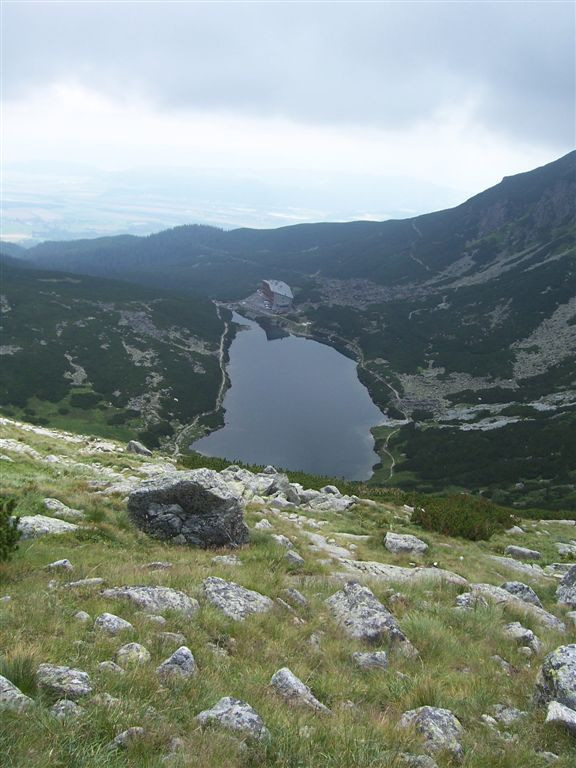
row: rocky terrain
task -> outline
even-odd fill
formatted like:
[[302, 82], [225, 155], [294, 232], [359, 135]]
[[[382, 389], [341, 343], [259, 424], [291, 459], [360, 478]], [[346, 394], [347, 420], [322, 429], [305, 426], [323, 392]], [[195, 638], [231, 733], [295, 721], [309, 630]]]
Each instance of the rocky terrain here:
[[471, 542], [425, 531], [411, 521], [411, 508], [344, 495], [333, 485], [311, 490], [269, 467], [257, 474], [238, 467], [183, 471], [173, 459], [147, 455], [145, 449], [2, 419], [0, 453], [4, 492], [15, 495], [23, 538], [12, 560], [0, 566], [0, 753], [9, 768], [24, 766], [234, 766], [426, 768], [511, 766], [571, 768], [576, 757], [576, 527], [573, 520], [518, 520], [486, 542]]

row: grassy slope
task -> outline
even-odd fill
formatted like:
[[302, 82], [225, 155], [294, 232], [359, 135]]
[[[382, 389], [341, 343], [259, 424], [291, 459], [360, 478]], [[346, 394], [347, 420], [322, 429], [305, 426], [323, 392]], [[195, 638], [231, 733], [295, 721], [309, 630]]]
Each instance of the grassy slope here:
[[[451, 708], [464, 724], [465, 768], [545, 766], [537, 752], [547, 749], [561, 755], [557, 768], [570, 768], [576, 758], [575, 743], [557, 729], [544, 727], [544, 711], [532, 707], [531, 694], [542, 655], [561, 644], [576, 640], [574, 629], [562, 637], [523, 619], [543, 639], [543, 653], [529, 663], [502, 633], [503, 624], [521, 617], [495, 607], [459, 615], [450, 609], [460, 588], [425, 583], [415, 586], [373, 583], [374, 591], [396, 615], [402, 628], [422, 654], [418, 661], [392, 657], [387, 672], [358, 672], [348, 655], [362, 647], [344, 637], [323, 606], [323, 600], [339, 588], [323, 555], [309, 551], [303, 531], [288, 520], [267, 513], [277, 532], [291, 536], [308, 563], [301, 572], [290, 569], [267, 532], [254, 531], [252, 544], [238, 553], [243, 566], [228, 568], [210, 563], [214, 553], [169, 546], [151, 540], [130, 526], [122, 496], [103, 496], [88, 487], [100, 465], [133, 474], [151, 461], [120, 453], [84, 454], [89, 442], [78, 444], [4, 424], [3, 436], [25, 443], [41, 453], [67, 457], [80, 465], [65, 466], [10, 453], [15, 462], [2, 464], [4, 487], [20, 496], [20, 514], [40, 511], [41, 498], [51, 495], [86, 511], [94, 523], [90, 531], [23, 542], [12, 562], [0, 566], [0, 592], [13, 598], [0, 607], [1, 667], [26, 692], [35, 696], [32, 673], [40, 662], [68, 664], [87, 670], [98, 693], [108, 692], [122, 701], [116, 708], [88, 701], [84, 717], [63, 723], [54, 720], [41, 700], [28, 716], [3, 716], [0, 722], [0, 753], [7, 768], [51, 766], [97, 768], [160, 767], [171, 737], [183, 738], [185, 748], [172, 765], [200, 768], [266, 766], [289, 768], [400, 768], [399, 752], [420, 752], [418, 739], [396, 728], [402, 711], [427, 704]], [[54, 559], [68, 557], [76, 567], [72, 578], [102, 576], [110, 586], [125, 584], [161, 584], [181, 589], [200, 599], [201, 611], [192, 621], [171, 615], [165, 630], [183, 632], [199, 665], [198, 677], [175, 688], [160, 687], [153, 670], [175, 648], [160, 645], [156, 627], [134, 608], [102, 599], [96, 590], [66, 590], [47, 586], [52, 577], [60, 584], [72, 577], [52, 576], [42, 568]], [[369, 540], [358, 543], [358, 557], [406, 565], [409, 558], [390, 555], [380, 543], [387, 528], [421, 535], [431, 546], [423, 561], [455, 570], [471, 580], [499, 584], [515, 577], [487, 559], [490, 552], [500, 553], [511, 538], [502, 536], [485, 543], [470, 543], [423, 532], [402, 521], [401, 510], [388, 503], [330, 517], [324, 532], [345, 545], [338, 531], [369, 534]], [[236, 624], [203, 602], [200, 583], [208, 574], [226, 577], [275, 598], [286, 586], [296, 586], [309, 598], [310, 608], [298, 610], [301, 622], [278, 606], [270, 613]], [[193, 716], [227, 694], [246, 700], [261, 714], [272, 735], [268, 745], [246, 747], [223, 732], [198, 730]], [[281, 666], [289, 666], [335, 713], [329, 718], [286, 706], [266, 688], [271, 675]], [[119, 645], [132, 639], [144, 644], [152, 653], [152, 662], [118, 679], [97, 671], [98, 662], [112, 658]], [[104, 611], [116, 612], [133, 623], [135, 630], [124, 638], [104, 639], [71, 618], [80, 608], [95, 616]], [[542, 550], [544, 563], [558, 560], [553, 541], [570, 539], [573, 528], [529, 523], [520, 543]], [[480, 716], [498, 702], [528, 711], [528, 717], [509, 728], [513, 739], [505, 741], [481, 724]], [[136, 724], [147, 728], [143, 744], [121, 753], [110, 751], [106, 745], [120, 731]], [[553, 600], [554, 581], [534, 584], [546, 607], [561, 615]], [[163, 558], [175, 563], [170, 571], [147, 572], [141, 565]], [[516, 667], [509, 678], [489, 658], [497, 652]], [[231, 649], [226, 659], [211, 653], [209, 641]], [[310, 635], [324, 632], [320, 652], [310, 646]], [[247, 522], [252, 526], [260, 516], [256, 508], [247, 509]], [[440, 768], [450, 765], [446, 757], [439, 756]], [[351, 699], [358, 709], [343, 707]]]
[[[5, 414], [61, 428], [126, 439], [140, 432], [143, 438], [154, 445], [153, 432], [160, 424], [166, 434], [181, 424], [190, 423], [199, 414], [212, 408], [221, 382], [221, 373], [217, 353], [223, 326], [212, 303], [204, 298], [178, 297], [165, 292], [98, 278], [72, 276], [61, 273], [17, 269], [4, 265], [2, 271], [2, 294], [5, 298], [2, 316], [2, 343], [11, 353], [2, 355], [2, 374], [0, 382], [0, 405]], [[80, 366], [86, 377], [73, 382], [74, 366]]]

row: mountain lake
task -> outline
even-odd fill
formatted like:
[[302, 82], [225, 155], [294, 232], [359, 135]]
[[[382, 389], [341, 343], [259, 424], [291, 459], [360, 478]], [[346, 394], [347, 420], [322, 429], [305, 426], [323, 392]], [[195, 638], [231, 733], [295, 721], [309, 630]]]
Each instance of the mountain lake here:
[[328, 346], [306, 338], [290, 336], [270, 341], [257, 323], [234, 313], [233, 320], [241, 326], [229, 350], [230, 360], [227, 369], [231, 384], [224, 398], [225, 426], [196, 441], [190, 448], [204, 455], [264, 465], [272, 464], [280, 468], [358, 480], [368, 479], [378, 459], [370, 429], [386, 421], [386, 417], [372, 401], [366, 388], [358, 379], [355, 362]]

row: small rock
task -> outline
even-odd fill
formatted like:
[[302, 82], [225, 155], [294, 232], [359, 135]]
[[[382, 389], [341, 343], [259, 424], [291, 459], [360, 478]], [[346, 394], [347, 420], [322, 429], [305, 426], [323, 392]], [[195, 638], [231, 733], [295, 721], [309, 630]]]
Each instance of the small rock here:
[[155, 614], [145, 614], [145, 618], [149, 623], [154, 624], [160, 626], [164, 626], [167, 624], [167, 620], [162, 616]]
[[268, 465], [262, 470], [262, 474], [278, 474], [278, 470], [273, 466], [272, 465]]
[[85, 611], [82, 611], [82, 610], [75, 613], [73, 618], [77, 621], [83, 623], [87, 623], [91, 621], [91, 616]]
[[269, 611], [275, 605], [271, 599], [255, 591], [247, 589], [237, 584], [215, 577], [209, 577], [203, 581], [204, 592], [208, 601], [231, 618], [238, 621], [242, 621], [250, 615]]
[[224, 555], [220, 556], [216, 556], [211, 559], [212, 564], [218, 565], [233, 566], [237, 566], [242, 564], [238, 557], [234, 555]]
[[511, 675], [515, 670], [513, 666], [499, 655], [497, 654], [490, 657], [492, 661], [494, 661], [506, 674]]
[[387, 654], [383, 651], [378, 651], [374, 652], [354, 652], [351, 657], [354, 663], [359, 667], [363, 669], [387, 669], [388, 665], [388, 659]]
[[424, 737], [425, 743], [424, 749], [433, 752], [443, 750], [451, 752], [455, 757], [460, 758], [464, 755], [461, 743], [462, 733], [462, 725], [450, 710], [428, 706], [424, 706], [404, 713], [398, 725], [403, 728], [412, 727]]
[[528, 713], [513, 707], [506, 706], [498, 703], [494, 708], [494, 716], [497, 721], [505, 726], [509, 726], [521, 719], [527, 716]]
[[469, 611], [481, 608], [487, 608], [488, 604], [484, 597], [470, 592], [460, 594], [456, 598], [456, 610]]
[[272, 534], [271, 537], [274, 542], [280, 546], [290, 549], [294, 546], [291, 540], [287, 537], [281, 534]]
[[197, 667], [192, 653], [189, 648], [185, 646], [181, 646], [167, 659], [158, 666], [156, 670], [159, 677], [164, 681], [175, 678], [185, 679], [196, 675], [197, 671]]
[[284, 556], [285, 560], [292, 566], [301, 567], [305, 565], [305, 559], [299, 554], [293, 550], [288, 550]]
[[295, 588], [288, 588], [284, 589], [282, 593], [286, 599], [294, 605], [294, 604], [300, 607], [306, 607], [309, 605], [308, 601], [304, 595]]
[[111, 746], [117, 748], [125, 749], [140, 741], [144, 738], [145, 734], [144, 728], [136, 726], [133, 726], [119, 733], [114, 739]]
[[413, 755], [405, 753], [401, 753], [401, 758], [404, 764], [409, 768], [438, 768], [437, 764], [430, 756], [424, 755]]
[[505, 550], [505, 554], [513, 558], [520, 560], [539, 560], [542, 556], [540, 552], [535, 550], [530, 549], [513, 545], [508, 545]]
[[428, 545], [423, 541], [415, 536], [407, 534], [400, 534], [389, 532], [385, 535], [384, 545], [388, 551], [397, 554], [424, 554], [428, 549]]
[[306, 706], [318, 712], [330, 713], [329, 709], [315, 698], [311, 692], [310, 688], [294, 675], [289, 668], [285, 667], [277, 671], [273, 676], [269, 684], [279, 695], [291, 704]]
[[149, 662], [151, 657], [147, 649], [139, 643], [134, 642], [123, 645], [117, 652], [116, 655], [117, 662], [122, 666], [140, 665]]
[[56, 702], [50, 709], [51, 714], [60, 720], [81, 716], [84, 712], [84, 709], [78, 705], [73, 701], [67, 699], [63, 699]]
[[45, 566], [45, 570], [52, 571], [71, 571], [75, 569], [69, 559], [62, 559], [53, 562]]
[[41, 664], [36, 673], [36, 677], [39, 688], [53, 696], [74, 700], [92, 694], [92, 689], [90, 679], [87, 673], [81, 670], [65, 666], [57, 666], [49, 664]]
[[543, 752], [540, 752], [536, 753], [540, 758], [544, 760], [548, 763], [550, 764], [558, 760], [559, 756], [554, 753], [547, 751]]
[[102, 613], [95, 619], [94, 626], [95, 630], [104, 632], [110, 635], [116, 635], [122, 632], [134, 629], [133, 625], [124, 619], [113, 614], [107, 613]]
[[186, 638], [183, 634], [175, 632], [161, 632], [157, 634], [158, 639], [164, 644], [172, 645], [174, 644], [182, 646], [187, 642]]
[[320, 489], [321, 493], [333, 495], [337, 496], [341, 496], [342, 495], [338, 488], [336, 486], [332, 485], [327, 485]]
[[524, 627], [518, 622], [513, 622], [506, 625], [503, 631], [505, 636], [515, 641], [520, 645], [528, 646], [535, 653], [539, 653], [541, 649], [541, 642], [537, 636], [529, 629]]
[[104, 693], [93, 696], [90, 701], [97, 706], [114, 707], [121, 705], [121, 701], [119, 698], [111, 696], [111, 695], [105, 692]]
[[556, 701], [551, 701], [548, 705], [548, 709], [545, 722], [557, 724], [563, 726], [573, 733], [576, 733], [576, 711]]
[[103, 672], [109, 672], [115, 674], [121, 675], [125, 674], [125, 670], [117, 664], [110, 660], [99, 662], [98, 669]]
[[223, 697], [210, 709], [200, 712], [195, 718], [200, 725], [215, 723], [231, 730], [240, 732], [249, 737], [262, 740], [268, 736], [268, 732], [259, 714], [247, 703], [231, 697]]
[[271, 529], [273, 528], [272, 524], [265, 518], [263, 518], [254, 525], [254, 529], [260, 530], [264, 530]]
[[511, 535], [519, 535], [524, 533], [524, 530], [520, 527], [516, 525], [515, 525], [510, 528], [505, 530], [505, 533]]
[[5, 604], [6, 604], [12, 601], [12, 597], [9, 595], [5, 595], [1, 597], [0, 598], [0, 603]]
[[24, 711], [34, 703], [32, 699], [26, 695], [5, 677], [0, 674], [0, 711], [4, 710], [8, 710], [20, 713]]
[[153, 562], [143, 565], [141, 569], [152, 570], [164, 570], [169, 569], [173, 567], [173, 563], [166, 561], [153, 561]]
[[130, 440], [127, 444], [126, 448], [127, 452], [140, 455], [147, 456], [149, 457], [153, 455], [151, 451], [144, 445], [140, 442], [135, 440]]
[[102, 578], [98, 577], [92, 577], [70, 582], [68, 582], [62, 585], [63, 588], [72, 589], [92, 588], [100, 586], [106, 581]]
[[501, 588], [513, 595], [526, 602], [537, 606], [543, 609], [543, 606], [538, 596], [531, 587], [521, 582], [515, 581], [510, 581], [502, 584]]
[[69, 507], [60, 501], [54, 498], [45, 498], [43, 501], [45, 509], [49, 511], [55, 516], [70, 520], [77, 520], [82, 519], [85, 517], [84, 513], [80, 510]]

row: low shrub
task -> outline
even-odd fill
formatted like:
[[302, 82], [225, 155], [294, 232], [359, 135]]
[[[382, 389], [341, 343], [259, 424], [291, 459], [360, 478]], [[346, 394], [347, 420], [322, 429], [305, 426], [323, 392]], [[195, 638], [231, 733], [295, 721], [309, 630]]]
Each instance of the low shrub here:
[[12, 516], [16, 507], [16, 500], [12, 497], [4, 496], [0, 496], [0, 562], [8, 560], [12, 554], [17, 549], [20, 536], [18, 528], [18, 518]]
[[460, 537], [474, 541], [488, 539], [495, 533], [513, 525], [515, 519], [508, 510], [502, 508], [485, 499], [474, 497], [464, 494], [446, 496], [428, 497], [416, 497], [414, 501], [414, 511], [412, 515], [412, 522], [427, 530], [435, 531], [447, 536]]

